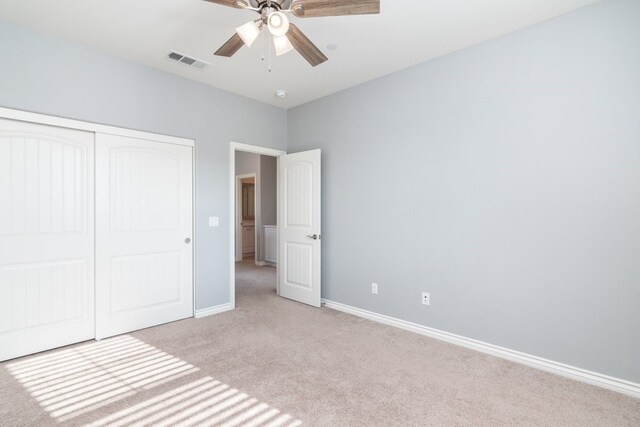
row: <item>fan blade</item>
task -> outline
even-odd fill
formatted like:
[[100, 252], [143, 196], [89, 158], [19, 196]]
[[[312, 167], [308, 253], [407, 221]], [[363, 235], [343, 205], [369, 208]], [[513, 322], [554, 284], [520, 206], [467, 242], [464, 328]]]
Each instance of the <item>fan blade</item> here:
[[243, 40], [240, 37], [237, 33], [233, 33], [235, 34], [214, 53], [218, 56], [230, 57], [234, 55], [244, 44]]
[[237, 8], [245, 8], [248, 6], [248, 2], [245, 0], [203, 0], [205, 1], [218, 4], [225, 6]]
[[294, 0], [290, 7], [295, 15], [302, 18], [309, 17], [337, 16], [346, 15], [380, 14], [380, 0]]
[[295, 49], [314, 67], [324, 62], [328, 59], [302, 32], [297, 26], [290, 22], [289, 30], [286, 35], [289, 40]]

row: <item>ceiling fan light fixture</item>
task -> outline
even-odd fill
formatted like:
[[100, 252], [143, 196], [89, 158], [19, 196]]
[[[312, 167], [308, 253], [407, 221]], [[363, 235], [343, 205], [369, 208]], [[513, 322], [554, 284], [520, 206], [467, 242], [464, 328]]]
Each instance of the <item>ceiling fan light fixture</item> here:
[[289, 21], [287, 17], [284, 13], [280, 12], [273, 12], [268, 16], [267, 23], [270, 33], [274, 36], [284, 36], [288, 32], [289, 28]]
[[260, 28], [258, 24], [254, 21], [250, 21], [235, 29], [237, 33], [245, 44], [250, 47], [257, 38], [260, 32]]
[[279, 56], [283, 55], [293, 50], [294, 48], [287, 37], [283, 35], [284, 36], [274, 36], [273, 39], [276, 55]]

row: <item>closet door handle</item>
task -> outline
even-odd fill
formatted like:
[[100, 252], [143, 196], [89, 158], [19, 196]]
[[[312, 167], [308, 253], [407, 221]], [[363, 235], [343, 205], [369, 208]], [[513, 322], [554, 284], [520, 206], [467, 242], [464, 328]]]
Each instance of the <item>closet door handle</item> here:
[[185, 237], [185, 243], [188, 244], [191, 242], [191, 239], [187, 237], [186, 239]]
[[315, 240], [317, 240], [321, 237], [317, 234], [312, 234], [314, 235], [307, 235], [307, 237], [312, 239]]

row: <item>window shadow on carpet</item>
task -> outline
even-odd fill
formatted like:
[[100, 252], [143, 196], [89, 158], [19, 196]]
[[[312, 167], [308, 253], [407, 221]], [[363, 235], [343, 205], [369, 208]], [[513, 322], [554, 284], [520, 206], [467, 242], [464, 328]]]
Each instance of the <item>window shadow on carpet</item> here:
[[199, 368], [133, 337], [126, 335], [43, 354], [7, 364], [9, 371], [52, 418], [59, 422], [70, 421], [82, 415], [91, 419], [91, 411], [118, 403], [116, 411], [88, 422], [88, 426], [142, 426], [146, 425], [189, 426], [298, 426], [303, 424], [300, 420], [209, 376], [205, 376], [143, 400], [128, 405], [126, 400], [140, 393], [198, 372]]

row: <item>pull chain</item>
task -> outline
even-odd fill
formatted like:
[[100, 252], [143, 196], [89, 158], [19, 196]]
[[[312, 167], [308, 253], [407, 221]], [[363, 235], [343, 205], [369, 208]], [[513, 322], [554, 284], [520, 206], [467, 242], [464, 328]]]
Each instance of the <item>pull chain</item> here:
[[[267, 28], [265, 31], [262, 31], [262, 34], [264, 46], [263, 51], [261, 55], [261, 60], [265, 62], [265, 54], [264, 50], [266, 50], [267, 68], [268, 72], [271, 73], [271, 53], [270, 34]], [[271, 0], [267, 0], [267, 6], [271, 11]], [[262, 29], [262, 22], [259, 28]]]
[[267, 47], [266, 36], [265, 31], [262, 31], [263, 45], [263, 49], [261, 53], [261, 59], [264, 63], [265, 57], [265, 50]]
[[268, 71], [270, 74], [271, 70], [271, 45], [269, 42], [269, 37], [267, 37], [267, 41], [268, 57]]

